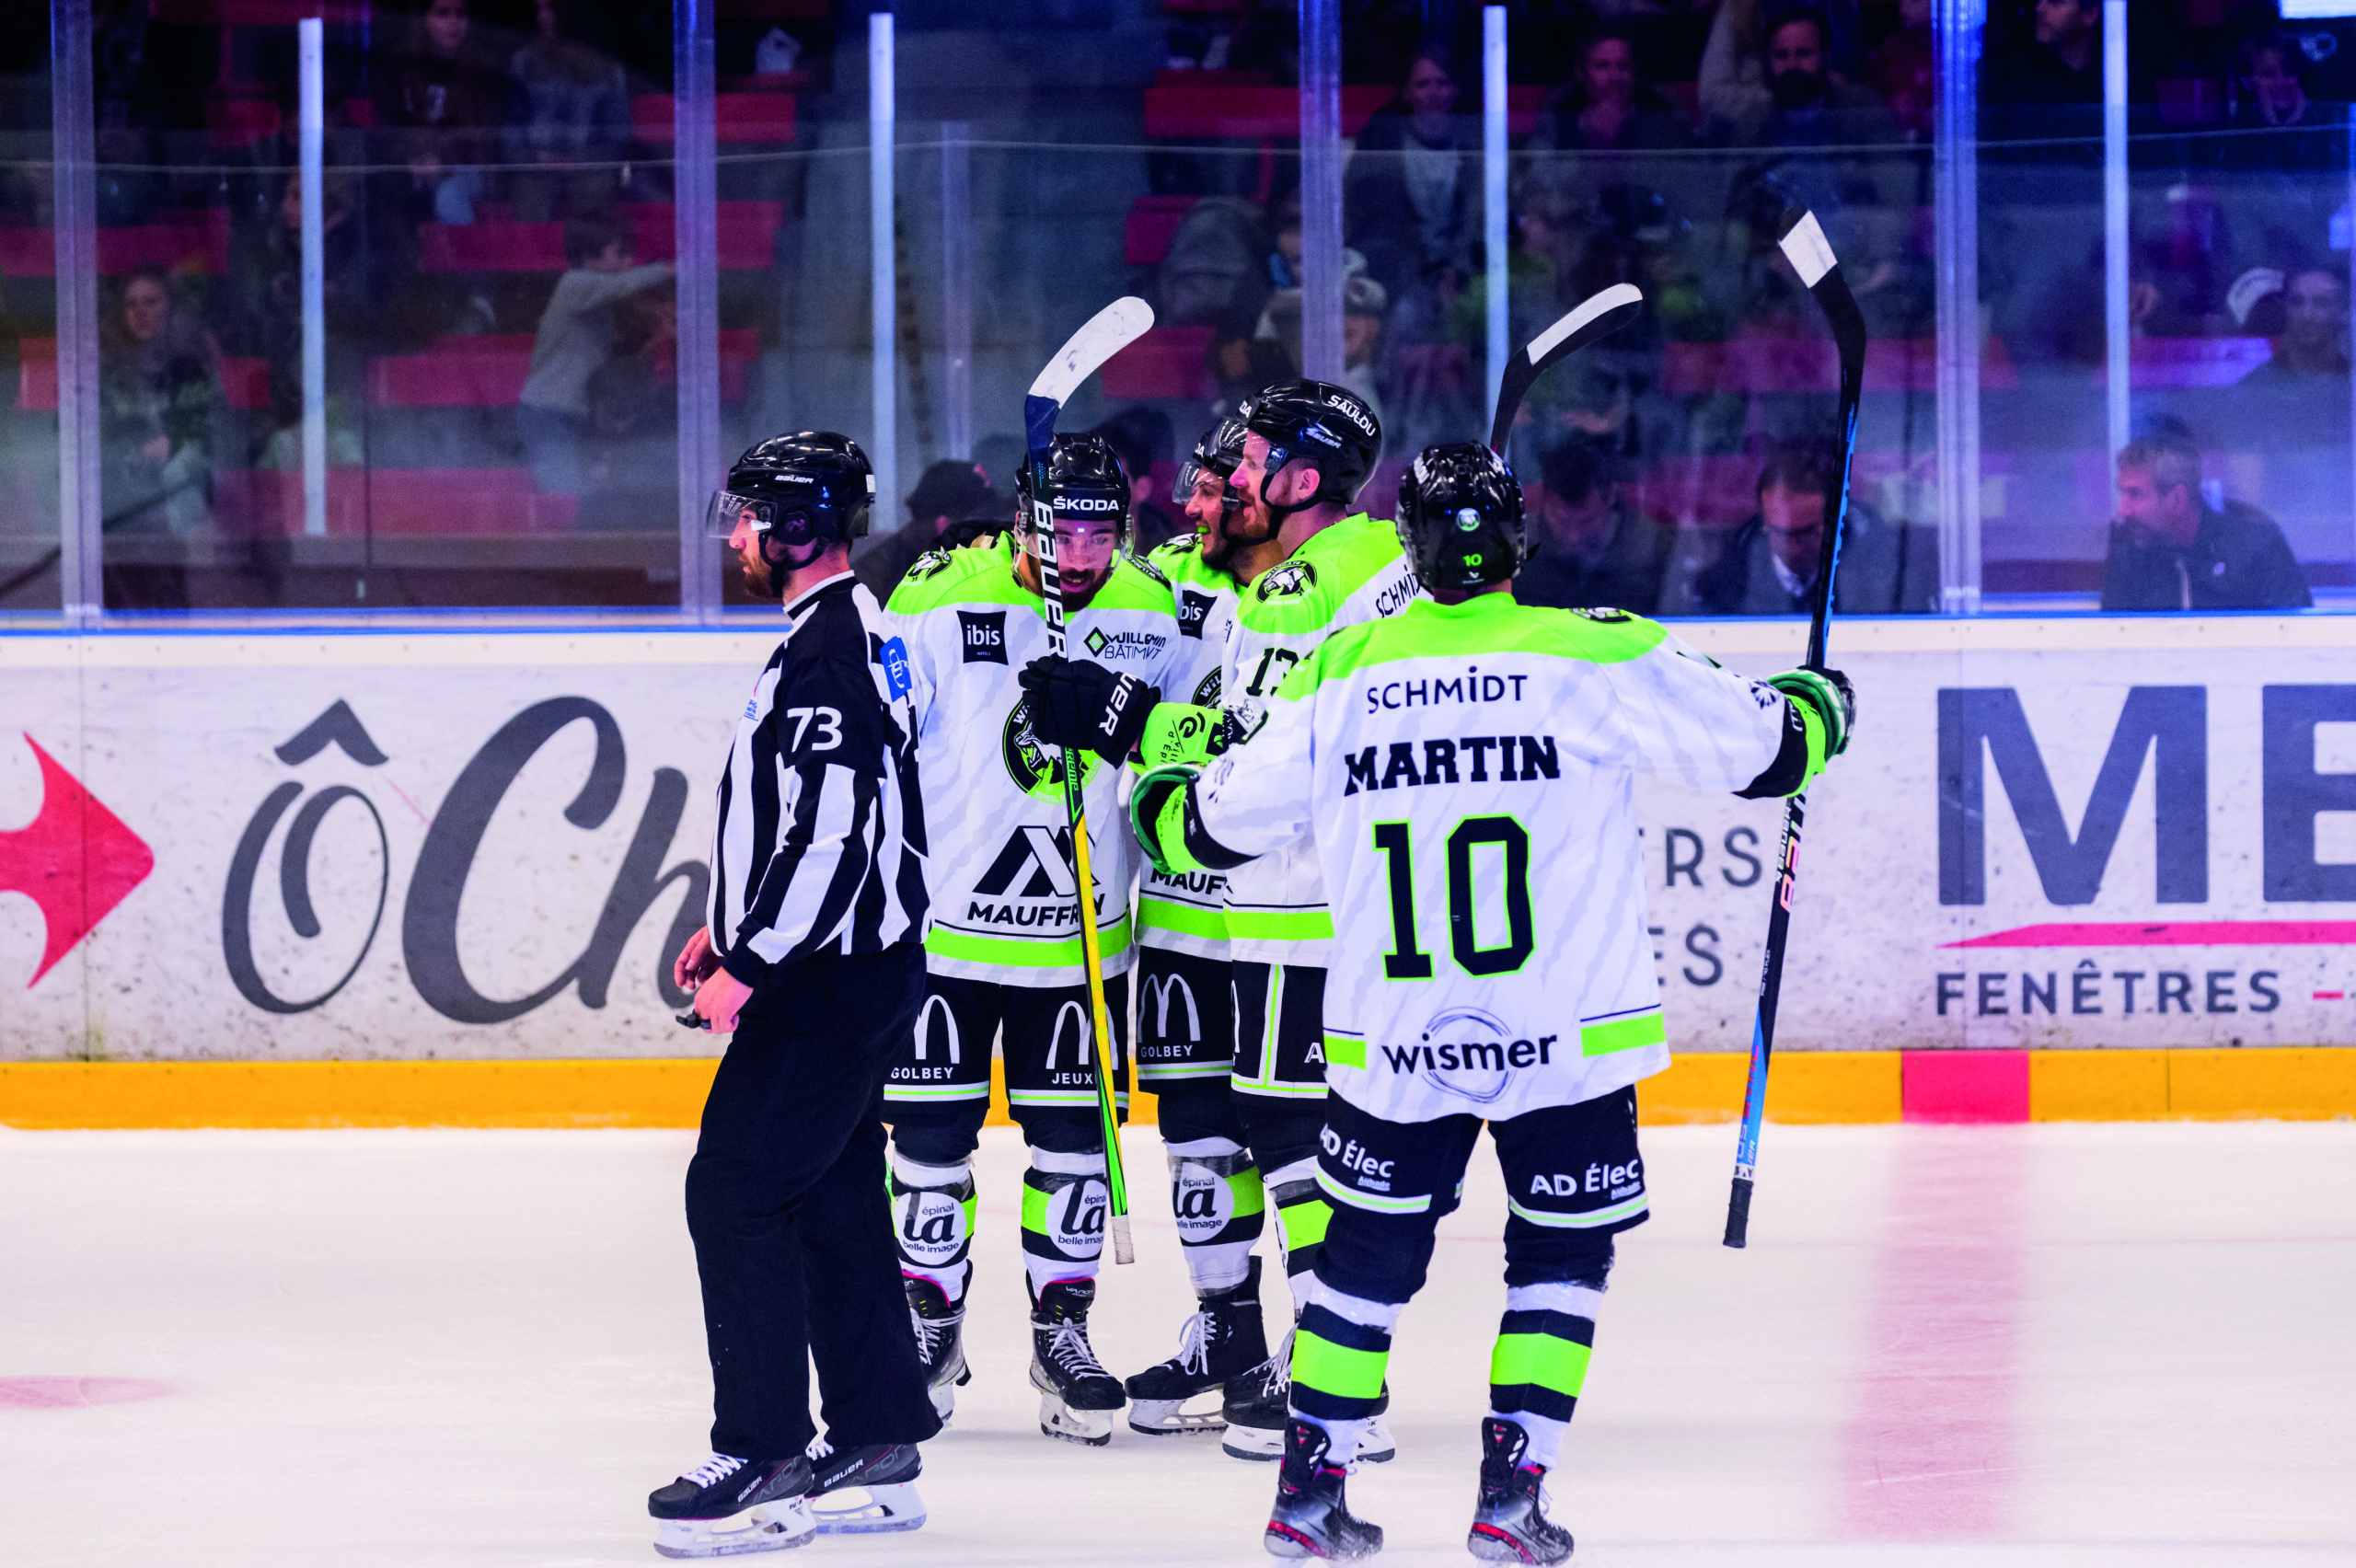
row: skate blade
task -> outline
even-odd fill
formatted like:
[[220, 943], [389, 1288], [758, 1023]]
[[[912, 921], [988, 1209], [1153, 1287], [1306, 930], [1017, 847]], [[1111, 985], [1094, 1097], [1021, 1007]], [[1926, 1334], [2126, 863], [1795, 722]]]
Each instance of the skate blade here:
[[1289, 1560], [1312, 1559], [1340, 1561], [1355, 1561], [1372, 1556], [1381, 1550], [1382, 1541], [1379, 1535], [1359, 1546], [1340, 1545], [1338, 1550], [1329, 1550], [1307, 1534], [1273, 1518], [1266, 1528], [1263, 1539], [1264, 1548], [1271, 1556]]
[[1282, 1430], [1242, 1426], [1229, 1422], [1221, 1444], [1222, 1452], [1235, 1458], [1256, 1462], [1276, 1461], [1282, 1458], [1284, 1434]]
[[1073, 1411], [1056, 1394], [1042, 1392], [1039, 1423], [1042, 1433], [1051, 1437], [1091, 1447], [1107, 1446], [1111, 1439], [1114, 1411]]
[[1510, 1533], [1494, 1527], [1475, 1523], [1469, 1530], [1466, 1545], [1469, 1554], [1479, 1561], [1531, 1565], [1560, 1562], [1567, 1560], [1572, 1553], [1565, 1551], [1559, 1557], [1541, 1557]]
[[1216, 1406], [1208, 1411], [1188, 1412], [1182, 1409], [1184, 1401], [1131, 1400], [1128, 1421], [1131, 1429], [1145, 1435], [1159, 1435], [1223, 1433], [1228, 1425], [1221, 1410]]
[[655, 1551], [668, 1559], [699, 1559], [792, 1549], [807, 1545], [815, 1538], [815, 1525], [805, 1496], [785, 1502], [763, 1504], [735, 1515], [714, 1519], [657, 1520]]
[[850, 1535], [894, 1532], [918, 1528], [927, 1522], [927, 1511], [912, 1482], [844, 1488], [822, 1496], [811, 1505], [817, 1533]]

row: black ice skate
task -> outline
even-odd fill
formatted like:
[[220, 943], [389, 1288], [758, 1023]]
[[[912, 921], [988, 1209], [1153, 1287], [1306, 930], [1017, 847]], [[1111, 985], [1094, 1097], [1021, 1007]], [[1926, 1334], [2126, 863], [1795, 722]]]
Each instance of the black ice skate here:
[[1349, 1515], [1345, 1501], [1345, 1470], [1327, 1462], [1329, 1441], [1323, 1429], [1307, 1421], [1291, 1421], [1287, 1430], [1275, 1505], [1263, 1539], [1268, 1553], [1280, 1558], [1350, 1561], [1373, 1555], [1380, 1550], [1384, 1539], [1382, 1528]]
[[814, 1443], [808, 1454], [814, 1468], [811, 1510], [819, 1534], [859, 1534], [916, 1529], [926, 1522], [927, 1513], [913, 1483], [922, 1470], [918, 1447], [912, 1444], [874, 1444], [837, 1450], [823, 1440]]
[[1122, 1386], [1098, 1361], [1088, 1336], [1087, 1320], [1094, 1291], [1093, 1280], [1050, 1281], [1034, 1300], [1033, 1320], [1034, 1353], [1029, 1378], [1041, 1394], [1040, 1425], [1044, 1435], [1092, 1446], [1105, 1446], [1110, 1440], [1114, 1415], [1126, 1401]]
[[1574, 1547], [1573, 1535], [1548, 1520], [1544, 1514], [1543, 1468], [1520, 1463], [1529, 1439], [1518, 1423], [1491, 1417], [1483, 1425], [1483, 1458], [1475, 1516], [1466, 1542], [1472, 1556], [1484, 1561], [1524, 1564], [1558, 1564], [1571, 1558]]
[[1246, 1280], [1226, 1289], [1201, 1294], [1200, 1310], [1183, 1326], [1178, 1355], [1126, 1380], [1130, 1401], [1129, 1424], [1134, 1431], [1151, 1435], [1219, 1432], [1227, 1425], [1220, 1411], [1185, 1412], [1180, 1408], [1185, 1401], [1213, 1391], [1267, 1360], [1260, 1302], [1261, 1259], [1250, 1257]]
[[813, 1540], [815, 1528], [809, 1504], [813, 1472], [807, 1458], [750, 1461], [715, 1453], [710, 1459], [649, 1496], [649, 1512], [657, 1521], [655, 1548], [669, 1558], [703, 1558], [802, 1547]]
[[[1289, 1419], [1291, 1335], [1289, 1332], [1273, 1356], [1226, 1385], [1222, 1413], [1226, 1426], [1221, 1450], [1230, 1457], [1252, 1461], [1273, 1461], [1282, 1458]], [[1387, 1382], [1380, 1392], [1371, 1419], [1362, 1432], [1358, 1450], [1352, 1463], [1383, 1463], [1396, 1457], [1397, 1447], [1383, 1418], [1388, 1407]]]
[[904, 1280], [919, 1355], [927, 1371], [930, 1397], [940, 1418], [946, 1424], [953, 1413], [955, 1389], [972, 1380], [962, 1348], [963, 1306], [952, 1306], [940, 1287], [929, 1280], [908, 1277]]

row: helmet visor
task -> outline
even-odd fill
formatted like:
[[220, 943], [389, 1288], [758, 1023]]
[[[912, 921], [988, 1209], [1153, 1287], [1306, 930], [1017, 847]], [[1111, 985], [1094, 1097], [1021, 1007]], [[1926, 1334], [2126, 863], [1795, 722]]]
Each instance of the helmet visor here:
[[706, 508], [705, 531], [710, 537], [724, 540], [733, 538], [741, 526], [756, 535], [770, 535], [788, 544], [803, 544], [813, 536], [814, 511], [806, 506], [786, 507], [768, 498], [747, 496], [725, 490], [714, 491]]

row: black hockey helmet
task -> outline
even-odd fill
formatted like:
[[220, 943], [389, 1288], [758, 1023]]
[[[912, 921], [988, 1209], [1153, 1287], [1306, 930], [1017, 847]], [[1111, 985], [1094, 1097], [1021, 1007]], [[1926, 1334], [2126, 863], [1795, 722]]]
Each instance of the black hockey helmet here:
[[749, 518], [757, 536], [789, 547], [800, 547], [822, 540], [848, 542], [866, 535], [877, 486], [871, 464], [855, 442], [832, 432], [803, 431], [771, 437], [747, 449], [731, 467], [725, 489], [713, 494], [707, 512], [708, 532], [723, 538], [732, 536], [739, 522]]
[[[1114, 524], [1117, 548], [1126, 547], [1132, 498], [1130, 478], [1108, 441], [1095, 433], [1056, 434], [1049, 448], [1045, 501], [1051, 514], [1059, 519]], [[1026, 536], [1036, 531], [1032, 467], [1026, 462], [1018, 472], [1020, 507], [1018, 526]]]
[[[1184, 507], [1191, 499], [1199, 478], [1205, 471], [1230, 479], [1242, 457], [1247, 431], [1240, 419], [1230, 416], [1205, 433], [1180, 466], [1172, 497], [1173, 503]], [[1241, 505], [1241, 498], [1230, 492], [1223, 500], [1224, 510], [1231, 512]]]
[[1402, 546], [1425, 588], [1459, 591], [1483, 588], [1511, 579], [1527, 558], [1532, 546], [1526, 523], [1521, 487], [1503, 460], [1483, 444], [1458, 442], [1426, 448], [1400, 484], [1396, 526]]
[[1271, 478], [1289, 462], [1299, 462], [1320, 470], [1320, 488], [1307, 502], [1269, 509], [1277, 515], [1320, 504], [1350, 502], [1369, 476], [1381, 452], [1380, 424], [1370, 406], [1352, 390], [1332, 383], [1304, 379], [1278, 383], [1262, 390], [1241, 408], [1237, 416], [1249, 432], [1265, 438], [1271, 447], [1265, 473]]

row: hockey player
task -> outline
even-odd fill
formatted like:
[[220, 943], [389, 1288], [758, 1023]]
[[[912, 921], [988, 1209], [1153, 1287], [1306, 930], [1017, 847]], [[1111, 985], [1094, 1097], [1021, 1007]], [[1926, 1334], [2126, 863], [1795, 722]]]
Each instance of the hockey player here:
[[[1243, 503], [1228, 524], [1233, 573], [1242, 590], [1221, 669], [1221, 713], [1152, 698], [1108, 667], [1078, 660], [1025, 673], [1051, 739], [1095, 742], [1107, 757], [1138, 752], [1148, 764], [1202, 758], [1256, 732], [1287, 674], [1336, 628], [1401, 613], [1418, 590], [1392, 524], [1352, 508], [1380, 452], [1380, 432], [1371, 408], [1346, 388], [1315, 380], [1272, 385], [1238, 411], [1247, 433], [1232, 482]], [[1247, 1144], [1275, 1207], [1288, 1278], [1305, 1283], [1330, 1211], [1314, 1181], [1324, 1085], [1322, 1012], [1325, 968], [1332, 930], [1313, 842], [1305, 839], [1248, 863], [1228, 881], [1227, 926], [1235, 997], [1236, 1059], [1230, 1084]], [[1225, 1385], [1223, 1449], [1237, 1458], [1273, 1460], [1280, 1455], [1286, 1420], [1288, 1349], [1283, 1347], [1260, 1368]], [[1387, 1434], [1378, 1426], [1362, 1456], [1372, 1461], [1392, 1457]]]
[[[1229, 1088], [1236, 1039], [1225, 919], [1226, 880], [1208, 872], [1166, 877], [1146, 866], [1139, 882], [1136, 1068], [1140, 1085], [1157, 1094], [1160, 1128], [1169, 1161], [1173, 1214], [1198, 1309], [1183, 1328], [1178, 1355], [1126, 1379], [1131, 1429], [1150, 1435], [1221, 1431], [1226, 1424], [1218, 1411], [1189, 1412], [1181, 1407], [1267, 1360], [1255, 1246], [1263, 1229], [1265, 1203]], [[1229, 418], [1207, 433], [1180, 470], [1176, 498], [1195, 530], [1157, 548], [1147, 559], [1168, 580], [1185, 658], [1172, 696], [1199, 709], [1205, 724], [1218, 710], [1221, 670], [1242, 585], [1230, 571], [1237, 550], [1228, 527], [1243, 504], [1230, 480], [1242, 457], [1246, 432], [1240, 421]]]
[[1542, 1490], [1581, 1388], [1616, 1234], [1647, 1215], [1633, 1085], [1669, 1064], [1646, 918], [1632, 790], [1639, 773], [1755, 798], [1794, 793], [1845, 747], [1854, 703], [1838, 673], [1806, 669], [1750, 683], [1682, 647], [1657, 624], [1617, 611], [1555, 611], [1518, 606], [1509, 582], [1530, 548], [1519, 485], [1487, 448], [1466, 444], [1428, 449], [1401, 488], [1399, 537], [1431, 594], [1401, 617], [1340, 631], [1307, 658], [1259, 733], [1195, 777], [1184, 767], [1148, 773], [1132, 803], [1148, 854], [1166, 870], [1229, 870], [1312, 835], [1329, 879], [1339, 950], [1324, 1020], [1330, 1083], [1317, 1181], [1335, 1205], [1295, 1347], [1291, 1413], [1266, 1548], [1279, 1557], [1360, 1558], [1380, 1548], [1382, 1531], [1347, 1513], [1343, 1484], [1381, 1386], [1393, 1324], [1426, 1277], [1437, 1221], [1452, 1208], [1482, 1123], [1487, 1122], [1507, 1182], [1507, 1304], [1495, 1349], [1470, 1551], [1487, 1561], [1556, 1563], [1570, 1556], [1572, 1537], [1545, 1516]]
[[[788, 629], [746, 702], [719, 787], [709, 920], [676, 959], [674, 979], [696, 992], [689, 1021], [733, 1034], [713, 1081], [687, 1182], [687, 1216], [698, 1259], [715, 1391], [711, 1458], [650, 1496], [659, 1551], [698, 1557], [800, 1546], [817, 1529], [892, 1530], [922, 1524], [917, 1443], [938, 1431], [876, 1193], [885, 1175], [880, 1092], [924, 997], [925, 832], [905, 664], [872, 597], [849, 572], [849, 543], [864, 533], [875, 483], [864, 455], [839, 434], [806, 432], [763, 441], [738, 459], [710, 510], [755, 594], [783, 600]], [[828, 1436], [814, 1444], [806, 1381], [815, 1359]], [[823, 1493], [861, 1487], [866, 1500], [830, 1511]]]
[[[1020, 525], [987, 544], [919, 557], [891, 598], [886, 619], [908, 650], [931, 840], [934, 923], [927, 941], [927, 996], [884, 1093], [894, 1129], [890, 1193], [908, 1299], [924, 1343], [936, 1407], [947, 1415], [966, 1373], [961, 1338], [975, 1193], [970, 1159], [988, 1107], [992, 1037], [1000, 1041], [1010, 1107], [1030, 1147], [1022, 1225], [1044, 1433], [1089, 1445], [1106, 1444], [1125, 1391], [1096, 1360], [1087, 1326], [1109, 1205], [1080, 919], [1095, 918], [1115, 1034], [1127, 1016], [1131, 884], [1138, 860], [1120, 805], [1120, 770], [1084, 752], [1053, 753], [1032, 734], [1015, 674], [1047, 647], [1027, 471]], [[1051, 449], [1048, 490], [1073, 644], [1150, 686], [1172, 681], [1184, 658], [1167, 586], [1120, 551], [1132, 491], [1111, 449], [1096, 435], [1057, 435]], [[1082, 765], [1096, 887], [1077, 887], [1060, 768]], [[1107, 1055], [1119, 1063], [1126, 1042], [1114, 1039]]]

